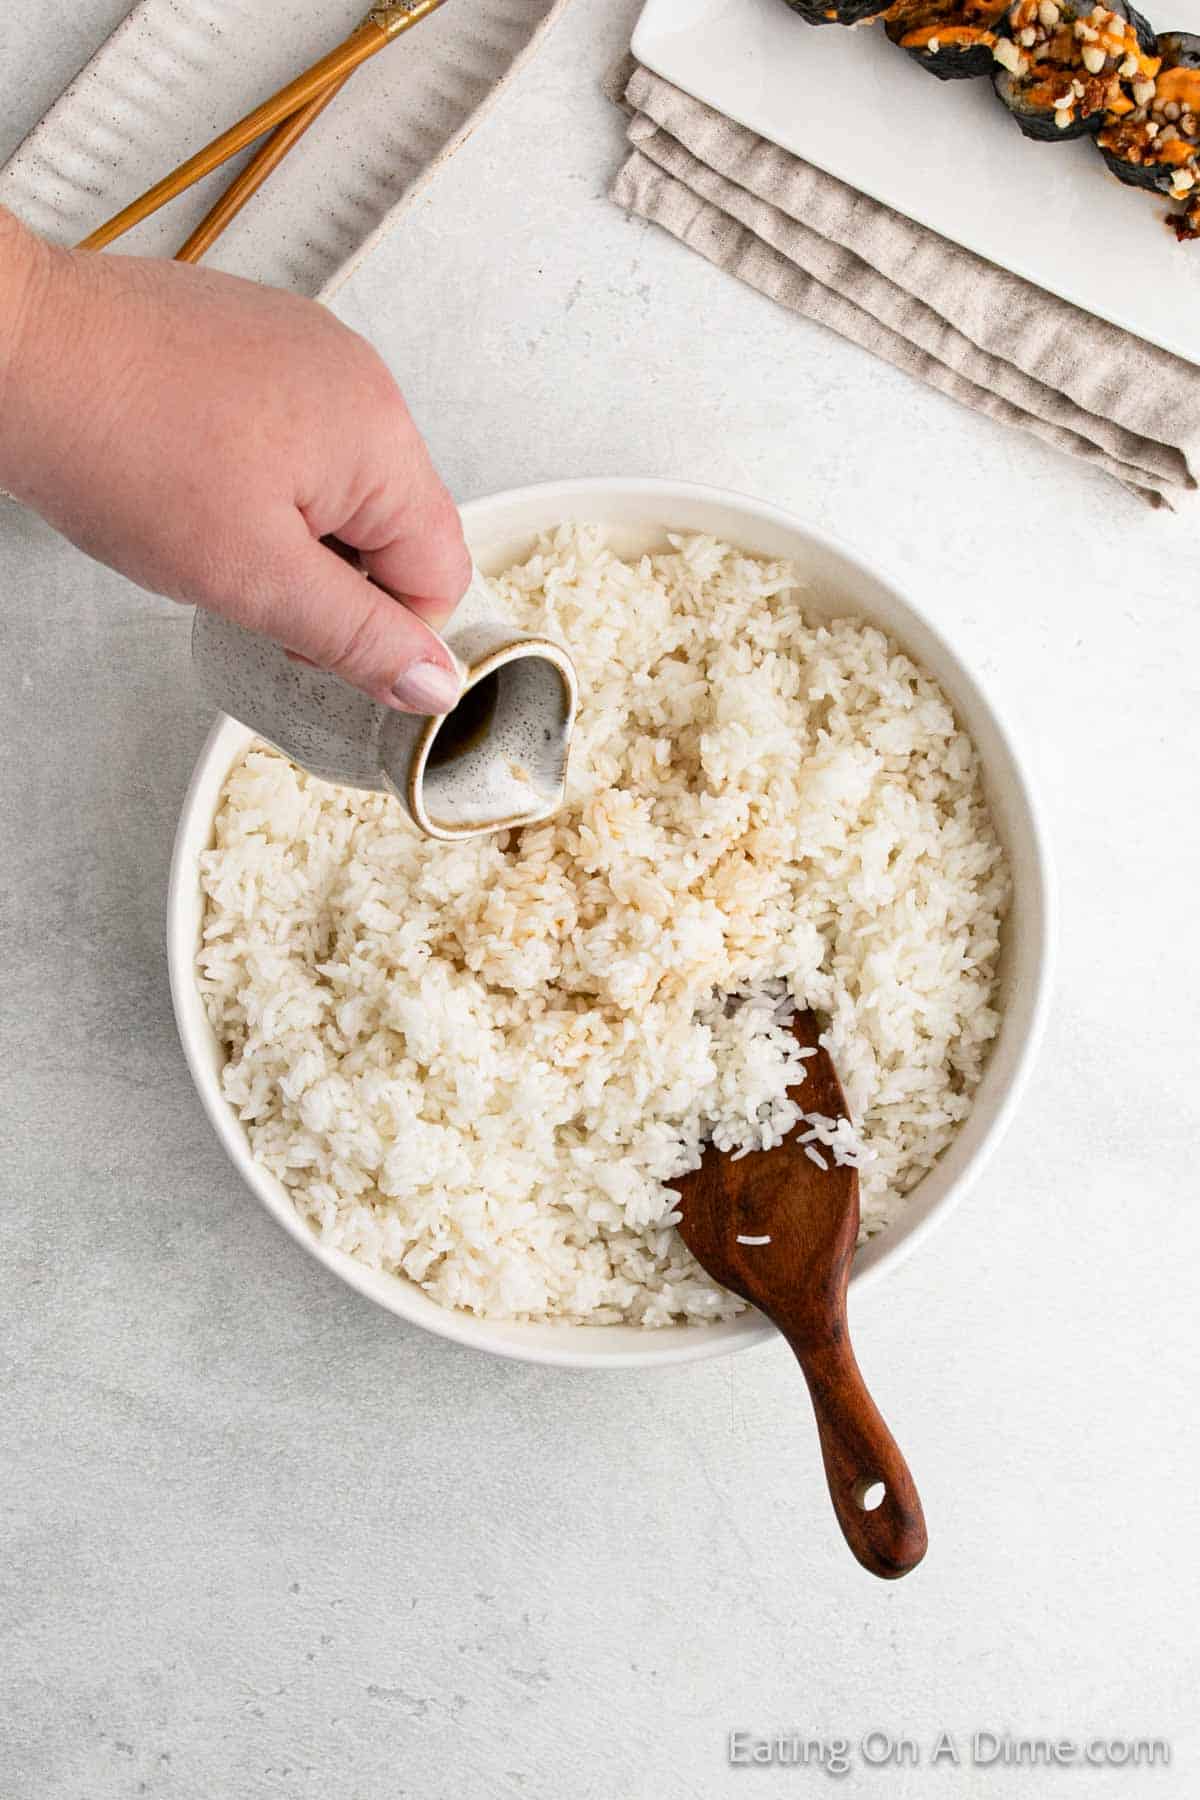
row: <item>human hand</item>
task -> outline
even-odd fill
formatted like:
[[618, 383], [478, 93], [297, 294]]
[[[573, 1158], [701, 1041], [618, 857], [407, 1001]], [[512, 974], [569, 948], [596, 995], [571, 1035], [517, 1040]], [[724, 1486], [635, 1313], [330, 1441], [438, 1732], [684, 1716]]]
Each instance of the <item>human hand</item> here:
[[[0, 211], [0, 482], [87, 552], [149, 590], [226, 615], [399, 710], [441, 714], [456, 702], [461, 682], [452, 656], [436, 634], [466, 589], [471, 566], [456, 511], [384, 363], [368, 344], [317, 304], [224, 275], [165, 262], [54, 250]], [[320, 540], [329, 534], [358, 551], [371, 583]]]

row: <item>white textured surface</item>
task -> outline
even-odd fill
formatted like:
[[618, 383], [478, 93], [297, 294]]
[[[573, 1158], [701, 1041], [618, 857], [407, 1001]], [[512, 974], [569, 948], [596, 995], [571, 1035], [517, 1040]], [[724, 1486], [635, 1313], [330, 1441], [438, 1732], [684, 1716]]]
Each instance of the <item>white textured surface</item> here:
[[[1164, 227], [1165, 202], [1119, 185], [1089, 142], [1042, 143], [1025, 139], [985, 80], [940, 82], [891, 44], [879, 26], [865, 24], [854, 32], [811, 27], [776, 0], [649, 0], [635, 36], [634, 51], [645, 65], [711, 106], [905, 215], [1061, 297], [1193, 361], [1200, 362], [1200, 261]], [[1200, 23], [1200, 0], [1158, 1], [1154, 22], [1193, 32]]]
[[[140, 0], [5, 167], [0, 167], [0, 199], [46, 235], [69, 244], [80, 239], [342, 40], [365, 16], [364, 0], [291, 0], [283, 7], [247, 0]], [[208, 256], [214, 267], [315, 295], [332, 289], [436, 164], [457, 149], [484, 107], [534, 45], [561, 0], [456, 0], [452, 11], [436, 14], [363, 66]], [[248, 151], [127, 235], [122, 251], [172, 255], [252, 152]]]
[[[829, 1516], [804, 1398], [782, 1347], [657, 1376], [577, 1376], [481, 1360], [403, 1328], [323, 1276], [240, 1187], [190, 1090], [171, 1020], [163, 953], [163, 885], [177, 806], [209, 719], [188, 678], [185, 617], [94, 568], [21, 513], [0, 512], [0, 830], [5, 874], [0, 922], [0, 1382], [0, 1792], [25, 1800], [402, 1800], [711, 1800], [767, 1794], [1183, 1800], [1197, 1791], [1197, 1447], [1196, 905], [1200, 718], [1197, 515], [1154, 516], [1109, 483], [941, 399], [767, 303], [606, 203], [621, 132], [596, 90], [636, 8], [574, 6], [510, 94], [343, 293], [339, 308], [389, 355], [452, 483], [464, 495], [567, 472], [669, 473], [758, 491], [883, 554], [963, 640], [1024, 733], [1040, 770], [1059, 857], [1064, 919], [1059, 992], [1038, 1082], [981, 1185], [930, 1245], [858, 1309], [858, 1348], [921, 1480], [933, 1539], [926, 1566], [895, 1589], [876, 1585], [845, 1556]], [[936, 1728], [1170, 1736], [1175, 1764], [1160, 1772], [854, 1770], [847, 1778], [724, 1768], [724, 1729], [793, 1726], [856, 1738], [874, 1726], [929, 1742]], [[0, 13], [0, 137], [15, 142], [119, 10], [107, 0], [52, 7], [19, 0]]]

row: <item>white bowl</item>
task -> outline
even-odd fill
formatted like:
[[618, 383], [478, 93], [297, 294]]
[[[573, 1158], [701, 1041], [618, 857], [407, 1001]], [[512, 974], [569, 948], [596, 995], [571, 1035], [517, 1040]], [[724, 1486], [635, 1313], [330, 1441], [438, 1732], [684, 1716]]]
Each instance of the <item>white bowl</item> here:
[[[756, 554], [793, 558], [813, 589], [808, 610], [822, 615], [860, 615], [889, 633], [939, 681], [977, 745], [994, 820], [1010, 860], [1014, 887], [1001, 962], [1003, 1022], [969, 1117], [936, 1167], [913, 1191], [899, 1219], [864, 1246], [855, 1259], [851, 1285], [859, 1294], [921, 1241], [974, 1181], [1014, 1112], [1041, 1033], [1048, 996], [1054, 909], [1049, 860], [1027, 771], [988, 699], [947, 640], [881, 573], [856, 554], [779, 508], [732, 493], [668, 481], [597, 479], [548, 483], [473, 502], [462, 509], [466, 534], [478, 565], [491, 574], [524, 556], [536, 532], [567, 520], [599, 522], [624, 554], [661, 545], [665, 529], [712, 533]], [[659, 1365], [720, 1355], [773, 1336], [773, 1328], [756, 1312], [720, 1324], [660, 1328], [498, 1323], [442, 1308], [409, 1280], [369, 1269], [340, 1251], [323, 1246], [297, 1214], [281, 1182], [253, 1159], [244, 1129], [220, 1089], [220, 1053], [196, 986], [194, 961], [202, 916], [197, 857], [210, 845], [219, 794], [230, 766], [252, 736], [239, 722], [221, 716], [202, 751], [184, 803], [173, 858], [168, 904], [168, 947], [174, 1007], [185, 1054], [203, 1104], [234, 1165], [269, 1212], [309, 1253], [362, 1294], [396, 1314], [467, 1346], [532, 1362], [594, 1368]]]

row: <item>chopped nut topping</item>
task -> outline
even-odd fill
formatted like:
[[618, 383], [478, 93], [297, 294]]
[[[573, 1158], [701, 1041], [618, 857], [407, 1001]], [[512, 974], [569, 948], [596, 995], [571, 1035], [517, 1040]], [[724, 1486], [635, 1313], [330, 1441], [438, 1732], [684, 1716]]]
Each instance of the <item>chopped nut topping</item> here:
[[1026, 67], [1017, 46], [1011, 39], [1000, 39], [993, 48], [994, 60], [1011, 73], [1018, 74]]

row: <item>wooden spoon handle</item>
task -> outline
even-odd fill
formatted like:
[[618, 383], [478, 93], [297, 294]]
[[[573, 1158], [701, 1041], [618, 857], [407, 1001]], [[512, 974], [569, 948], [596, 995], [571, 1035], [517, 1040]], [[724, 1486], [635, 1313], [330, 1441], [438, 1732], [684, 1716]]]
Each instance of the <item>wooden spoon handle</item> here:
[[[777, 1320], [801, 1365], [813, 1403], [830, 1495], [843, 1534], [856, 1559], [874, 1575], [891, 1580], [910, 1572], [923, 1559], [928, 1543], [921, 1501], [905, 1459], [871, 1397], [854, 1356], [843, 1314], [839, 1327], [824, 1341], [814, 1344], [804, 1334], [793, 1335]], [[885, 1490], [881, 1502], [870, 1510], [863, 1502], [880, 1483]]]

